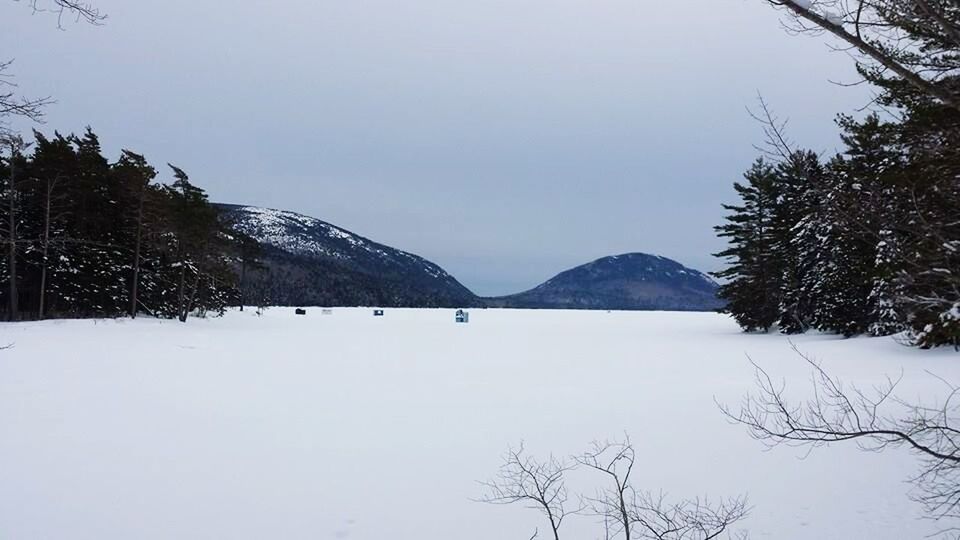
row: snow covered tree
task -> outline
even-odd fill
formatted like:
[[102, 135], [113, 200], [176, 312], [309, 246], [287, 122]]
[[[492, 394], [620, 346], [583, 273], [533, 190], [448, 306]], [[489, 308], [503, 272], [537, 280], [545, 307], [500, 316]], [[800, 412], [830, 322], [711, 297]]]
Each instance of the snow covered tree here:
[[790, 334], [803, 332], [810, 328], [814, 302], [810, 276], [814, 269], [815, 259], [813, 255], [819, 250], [819, 237], [817, 233], [820, 192], [816, 189], [824, 184], [824, 171], [816, 154], [808, 151], [794, 151], [776, 169], [777, 200], [774, 207], [773, 222], [774, 251], [777, 255], [782, 271], [779, 283], [779, 311], [777, 323], [781, 332]]
[[226, 238], [221, 229], [216, 210], [210, 204], [204, 191], [191, 183], [186, 173], [179, 168], [169, 164], [176, 180], [164, 190], [167, 220], [165, 234], [169, 256], [173, 262], [172, 266], [176, 271], [174, 301], [176, 318], [185, 323], [189, 314], [197, 310], [205, 311], [212, 309], [222, 311], [230, 298], [217, 286], [231, 283], [232, 277], [224, 250]]
[[[240, 246], [222, 231], [216, 208], [209, 203], [203, 190], [191, 184], [183, 171], [175, 168], [175, 182], [169, 186], [150, 184], [157, 173], [142, 156], [126, 150], [113, 166], [103, 157], [98, 138], [89, 128], [83, 136], [35, 134], [37, 145], [31, 156], [21, 153], [26, 146], [14, 138], [0, 161], [1, 230], [5, 256], [0, 263], [0, 278], [5, 283], [0, 298], [10, 318], [85, 317], [111, 317], [143, 311], [158, 316], [185, 319], [192, 314], [219, 313], [236, 298], [236, 278], [231, 270]], [[247, 253], [252, 253], [255, 246], [246, 246]]]
[[874, 273], [869, 299], [869, 305], [871, 310], [869, 315], [870, 323], [867, 330], [872, 336], [884, 336], [899, 333], [905, 329], [905, 318], [898, 312], [897, 300], [899, 296], [899, 289], [896, 277], [896, 263], [898, 259], [895, 234], [889, 229], [884, 228], [878, 232], [879, 240], [876, 247], [876, 255]]
[[844, 160], [837, 158], [831, 164], [821, 193], [821, 204], [817, 212], [810, 214], [806, 225], [812, 241], [807, 242], [808, 249], [804, 257], [811, 261], [812, 269], [806, 275], [805, 288], [812, 299], [811, 325], [819, 330], [836, 332], [848, 337], [863, 333], [869, 325], [870, 311], [868, 304], [872, 280], [874, 243], [867, 241], [856, 227], [852, 226], [846, 219], [850, 206], [849, 178], [843, 172]]
[[745, 183], [735, 182], [734, 188], [742, 200], [739, 205], [722, 205], [731, 213], [726, 218], [727, 223], [714, 228], [719, 236], [728, 239], [729, 248], [714, 255], [728, 260], [728, 267], [712, 275], [724, 281], [717, 295], [728, 303], [724, 311], [731, 314], [743, 328], [753, 331], [757, 330], [766, 331], [777, 321], [780, 298], [779, 280], [783, 272], [780, 256], [775, 251], [774, 220], [774, 209], [777, 202], [777, 177], [773, 166], [759, 158], [744, 175]]
[[[849, 336], [865, 333], [887, 335], [907, 330], [906, 338], [920, 346], [960, 345], [960, 111], [904, 80], [874, 79], [881, 91], [877, 101], [901, 113], [896, 121], [882, 121], [875, 114], [860, 120], [840, 117], [845, 150], [823, 167], [814, 153], [790, 150], [766, 107], [765, 131], [779, 161], [773, 175], [774, 203], [771, 217], [773, 265], [782, 272], [775, 278], [777, 293], [761, 297], [756, 291], [757, 279], [737, 280], [743, 268], [734, 266], [716, 276], [731, 279], [721, 287], [721, 295], [731, 301], [729, 310], [747, 330], [765, 327], [745, 315], [765, 312], [771, 295], [780, 301], [775, 322], [783, 333], [797, 333], [813, 328]], [[739, 266], [761, 254], [741, 237], [736, 246], [717, 255], [733, 257]], [[743, 230], [744, 217], [716, 229], [722, 237], [733, 237]], [[731, 209], [745, 212], [747, 205]]]
[[815, 301], [813, 323], [816, 328], [852, 336], [880, 327], [875, 325], [883, 310], [876, 303], [888, 303], [881, 283], [891, 278], [889, 269], [878, 266], [878, 254], [885, 224], [893, 223], [898, 204], [892, 186], [902, 167], [899, 150], [895, 144], [893, 125], [882, 123], [877, 116], [871, 115], [861, 123], [845, 116], [840, 119], [846, 151], [829, 163], [823, 184], [819, 188], [822, 203], [818, 218], [819, 250], [811, 254], [815, 259], [812, 288]]
[[[753, 203], [727, 209], [737, 210], [736, 219], [716, 229], [722, 237], [737, 238], [731, 248], [717, 255], [735, 258], [736, 265], [716, 275], [730, 281], [721, 287], [720, 295], [730, 301], [729, 310], [747, 330], [767, 327], [757, 322], [756, 313], [768, 313], [770, 297], [779, 299], [774, 321], [783, 333], [800, 333], [812, 327], [849, 336], [865, 333], [886, 335], [908, 329], [913, 342], [924, 347], [960, 343], [960, 284], [958, 252], [960, 236], [960, 152], [956, 151], [960, 130], [945, 130], [929, 117], [907, 116], [904, 122], [881, 122], [875, 115], [859, 121], [841, 117], [846, 151], [824, 167], [812, 152], [792, 152], [772, 171], [770, 192], [773, 199], [769, 245], [760, 250], [749, 242], [747, 214]], [[781, 273], [771, 280], [777, 291], [760, 296], [757, 277], [742, 279], [750, 262], [764, 253], [774, 253], [764, 268], [777, 268]], [[739, 184], [735, 187], [742, 197], [756, 197]]]
[[[886, 246], [897, 248], [889, 254], [895, 255], [894, 270], [895, 305], [915, 344], [925, 347], [948, 345], [960, 346], [960, 219], [960, 111], [902, 81], [894, 79], [877, 79], [876, 83], [882, 90], [879, 99], [882, 104], [900, 110], [901, 119], [895, 124], [896, 144], [904, 160], [890, 191], [894, 195], [889, 220], [894, 242]], [[953, 77], [954, 85], [960, 79]]]
[[[831, 164], [829, 183], [820, 189], [823, 207], [805, 219], [802, 227], [788, 234], [798, 246], [806, 244], [810, 255], [788, 260], [785, 265], [782, 330], [801, 331], [806, 325], [803, 316], [808, 293], [814, 298], [811, 322], [817, 327], [850, 335], [865, 330], [881, 336], [907, 329], [910, 341], [924, 347], [960, 344], [960, 177], [960, 3], [953, 0], [909, 0], [893, 2], [882, 0], [766, 0], [788, 13], [787, 24], [796, 32], [829, 33], [852, 47], [860, 75], [879, 90], [876, 103], [897, 120], [882, 122], [873, 116], [859, 122], [841, 118], [847, 152]], [[805, 276], [806, 286], [797, 288], [793, 269], [808, 273], [811, 262], [814, 270]], [[816, 235], [823, 241], [819, 251], [810, 251], [809, 239]]]

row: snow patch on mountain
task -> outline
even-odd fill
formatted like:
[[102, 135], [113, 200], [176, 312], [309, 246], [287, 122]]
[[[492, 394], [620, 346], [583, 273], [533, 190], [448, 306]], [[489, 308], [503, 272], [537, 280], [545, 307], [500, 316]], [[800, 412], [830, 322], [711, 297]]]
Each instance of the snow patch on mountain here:
[[349, 257], [349, 253], [329, 249], [318, 239], [317, 230], [324, 232], [327, 237], [344, 240], [352, 246], [365, 248], [370, 251], [376, 251], [354, 235], [318, 219], [288, 211], [248, 206], [244, 206], [237, 209], [244, 217], [236, 222], [237, 229], [261, 242], [291, 253], [306, 255], [323, 255], [337, 257]]

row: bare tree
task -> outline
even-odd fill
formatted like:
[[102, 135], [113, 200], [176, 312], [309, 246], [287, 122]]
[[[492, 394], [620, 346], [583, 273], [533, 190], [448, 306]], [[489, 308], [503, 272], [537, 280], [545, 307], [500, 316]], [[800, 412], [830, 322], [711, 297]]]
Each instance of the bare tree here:
[[728, 406], [720, 405], [725, 415], [733, 421], [746, 426], [752, 436], [769, 447], [784, 445], [812, 448], [850, 441], [867, 451], [881, 451], [888, 448], [906, 447], [919, 459], [919, 472], [911, 479], [916, 489], [911, 496], [922, 504], [930, 518], [960, 518], [960, 429], [956, 428], [958, 409], [956, 398], [960, 388], [938, 378], [944, 384], [947, 397], [941, 402], [927, 405], [914, 403], [898, 398], [895, 393], [902, 377], [887, 378], [886, 382], [867, 391], [852, 385], [846, 385], [839, 379], [828, 374], [821, 364], [794, 346], [794, 350], [812, 369], [812, 398], [800, 401], [791, 401], [785, 397], [786, 383], [774, 381], [767, 371], [751, 360], [755, 370], [756, 392], [745, 397], [738, 412], [733, 412]]
[[879, 78], [891, 73], [931, 97], [954, 109], [960, 110], [960, 90], [955, 83], [948, 82], [960, 74], [960, 4], [956, 0], [763, 0], [768, 3], [783, 9], [789, 14], [787, 25], [791, 31], [799, 33], [829, 33], [843, 41], [847, 50], [856, 54], [861, 73]]
[[[731, 528], [747, 516], [749, 510], [745, 496], [712, 503], [706, 499], [690, 499], [671, 503], [663, 493], [639, 492], [632, 485], [636, 454], [628, 436], [623, 441], [594, 442], [586, 452], [567, 461], [560, 461], [552, 457], [544, 464], [523, 455], [523, 449], [508, 452], [497, 479], [484, 484], [490, 492], [480, 501], [501, 504], [523, 502], [545, 514], [550, 522], [555, 540], [559, 538], [559, 525], [567, 515], [588, 513], [600, 518], [604, 531], [605, 540], [621, 537], [625, 540], [636, 539], [669, 540], [710, 540], [720, 538], [746, 538], [745, 533], [735, 533]], [[599, 488], [594, 496], [582, 497], [583, 502], [575, 511], [568, 511], [565, 506], [569, 498], [564, 482], [564, 474], [577, 467], [601, 473], [607, 479], [604, 487]]]
[[594, 442], [588, 451], [575, 458], [578, 464], [606, 475], [613, 486], [599, 489], [596, 496], [586, 498], [593, 513], [603, 518], [606, 536], [622, 534], [626, 540], [631, 540], [631, 509], [635, 508], [636, 493], [630, 485], [630, 478], [635, 462], [635, 452], [628, 437], [622, 442]]
[[[27, 98], [17, 95], [16, 90], [17, 85], [13, 81], [12, 76], [8, 71], [14, 60], [0, 61], [0, 133], [6, 130], [3, 122], [5, 118], [12, 116], [24, 117], [35, 122], [42, 122], [44, 115], [44, 107], [54, 102], [49, 97], [35, 98]], [[35, 13], [53, 13], [57, 18], [58, 28], [63, 28], [64, 17], [74, 16], [77, 21], [84, 21], [91, 24], [99, 25], [106, 19], [105, 15], [91, 3], [73, 0], [27, 0], [28, 4]]]
[[[560, 460], [551, 455], [546, 461], [541, 462], [525, 454], [525, 446], [521, 443], [517, 449], [510, 448], [504, 456], [504, 462], [495, 479], [481, 483], [487, 491], [478, 501], [493, 504], [508, 504], [521, 503], [527, 507], [540, 511], [547, 519], [554, 540], [560, 540], [559, 531], [565, 519], [569, 516], [578, 513], [582, 508], [570, 509], [569, 498], [564, 477], [567, 472], [573, 469], [573, 465], [566, 461]], [[532, 538], [537, 536], [536, 531]]]
[[623, 535], [624, 540], [637, 539], [670, 540], [711, 540], [726, 535], [730, 537], [745, 537], [745, 533], [734, 533], [730, 528], [749, 514], [747, 499], [743, 496], [721, 500], [715, 504], [704, 498], [699, 498], [670, 502], [663, 492], [638, 491], [630, 484], [635, 462], [635, 450], [628, 436], [622, 441], [594, 442], [588, 451], [575, 459], [577, 463], [589, 469], [602, 473], [608, 480], [608, 487], [601, 488], [596, 496], [587, 499], [594, 514], [602, 517], [607, 538]]
[[[17, 95], [15, 91], [17, 86], [13, 81], [13, 76], [8, 72], [14, 61], [10, 60], [0, 62], [0, 120], [10, 116], [21, 116], [37, 122], [41, 121], [43, 117], [43, 108], [53, 102], [50, 98], [27, 99]], [[0, 128], [4, 128], [1, 123]]]
[[[36, 13], [50, 13], [56, 16], [58, 25], [61, 29], [65, 17], [74, 17], [76, 21], [82, 21], [99, 26], [108, 17], [103, 13], [90, 2], [71, 0], [28, 0], [29, 7]], [[19, 2], [22, 0], [15, 0], [13, 1]]]
[[744, 540], [748, 537], [746, 531], [733, 531], [732, 527], [747, 516], [750, 510], [745, 496], [722, 499], [715, 503], [706, 498], [698, 498], [682, 500], [678, 502], [669, 502], [663, 493], [646, 492], [639, 495], [634, 510], [638, 538], [654, 540], [710, 540], [725, 538]]
[[747, 112], [761, 127], [764, 137], [763, 144], [754, 146], [760, 153], [769, 158], [775, 163], [787, 162], [797, 151], [796, 144], [787, 137], [787, 128], [789, 120], [778, 117], [762, 94], [757, 94], [757, 108], [747, 108]]

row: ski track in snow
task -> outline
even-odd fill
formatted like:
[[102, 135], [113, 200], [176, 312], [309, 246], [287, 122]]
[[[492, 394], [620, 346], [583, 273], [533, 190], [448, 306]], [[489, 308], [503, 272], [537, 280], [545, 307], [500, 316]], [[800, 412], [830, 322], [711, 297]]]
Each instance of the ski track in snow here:
[[[782, 335], [743, 335], [727, 317], [703, 313], [472, 310], [470, 324], [453, 324], [453, 310], [389, 310], [375, 319], [369, 309], [334, 309], [331, 316], [310, 308], [306, 317], [293, 316], [293, 309], [273, 308], [260, 318], [251, 311], [183, 324], [149, 319], [0, 324], [0, 344], [13, 343], [15, 348], [0, 351], [0, 538], [21, 539], [355, 539], [482, 540], [529, 537], [534, 529], [547, 530], [539, 513], [516, 506], [490, 506], [470, 501], [482, 493], [477, 483], [495, 474], [503, 451], [523, 440], [532, 455], [567, 455], [584, 450], [591, 441], [630, 433], [637, 450], [636, 487], [691, 497], [748, 494], [754, 510], [743, 526], [757, 539], [917, 539], [937, 529], [906, 496], [915, 461], [905, 452], [865, 453], [848, 444], [817, 450], [803, 461], [804, 450], [785, 448], [766, 451], [740, 427], [727, 423], [713, 399], [734, 405], [753, 386], [747, 355], [789, 383], [791, 395], [804, 395], [809, 372]], [[952, 351], [921, 351], [900, 346], [892, 339], [841, 339], [812, 333], [793, 340], [844, 380], [868, 387], [904, 370], [901, 396], [933, 398], [945, 389], [924, 370], [960, 383], [960, 355]], [[603, 533], [591, 517], [572, 517], [567, 526], [567, 538], [598, 538]], [[570, 475], [570, 490], [592, 494], [600, 478], [579, 472]]]

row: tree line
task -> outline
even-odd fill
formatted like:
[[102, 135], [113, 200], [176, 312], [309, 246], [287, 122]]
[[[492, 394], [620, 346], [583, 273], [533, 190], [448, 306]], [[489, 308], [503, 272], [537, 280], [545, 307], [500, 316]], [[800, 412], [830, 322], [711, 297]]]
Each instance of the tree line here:
[[764, 331], [776, 326], [783, 333], [798, 333], [813, 329], [850, 336], [861, 334], [888, 335], [903, 332], [909, 342], [924, 347], [960, 344], [960, 77], [960, 6], [954, 2], [906, 2], [888, 6], [860, 1], [858, 11], [844, 12], [842, 2], [780, 2], [796, 19], [799, 31], [809, 30], [812, 23], [835, 34], [849, 33], [848, 43], [865, 39], [869, 47], [857, 64], [860, 75], [877, 90], [877, 111], [860, 119], [845, 114], [838, 118], [844, 148], [836, 155], [825, 157], [793, 146], [784, 134], [784, 126], [763, 103], [758, 117], [764, 124], [768, 143], [761, 156], [734, 187], [741, 201], [724, 207], [730, 213], [715, 231], [730, 244], [718, 254], [730, 264], [715, 275], [724, 281], [718, 294], [728, 302], [727, 309], [745, 330]]
[[158, 182], [159, 172], [141, 155], [125, 149], [114, 163], [104, 157], [98, 137], [89, 128], [81, 136], [34, 133], [35, 142], [27, 143], [17, 135], [5, 135], [0, 143], [0, 240], [6, 250], [0, 264], [0, 304], [7, 320], [61, 317], [114, 317], [141, 313], [186, 321], [190, 314], [222, 313], [228, 305], [239, 302], [240, 273], [255, 259], [258, 246], [249, 238], [229, 229], [202, 189], [193, 184], [182, 169], [168, 164], [168, 183]]

